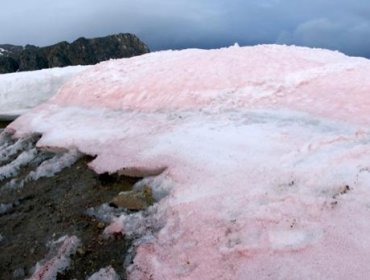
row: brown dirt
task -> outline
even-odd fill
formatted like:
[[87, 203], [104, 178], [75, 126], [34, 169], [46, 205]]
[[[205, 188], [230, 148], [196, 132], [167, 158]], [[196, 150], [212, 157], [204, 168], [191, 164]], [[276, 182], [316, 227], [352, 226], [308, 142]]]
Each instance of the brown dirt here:
[[[58, 174], [50, 178], [41, 178], [36, 181], [31, 181], [25, 184], [23, 188], [15, 190], [3, 188], [9, 180], [0, 181], [0, 203], [13, 203], [12, 209], [0, 215], [0, 234], [4, 237], [0, 242], [0, 279], [22, 279], [31, 275], [33, 266], [48, 254], [47, 242], [65, 235], [75, 235], [83, 242], [77, 254], [73, 256], [70, 268], [65, 272], [58, 274], [57, 279], [84, 279], [101, 268], [111, 265], [122, 279], [126, 278], [123, 264], [126, 253], [130, 245], [130, 241], [121, 236], [108, 239], [102, 238], [103, 225], [95, 218], [86, 214], [86, 210], [91, 207], [96, 207], [109, 201], [121, 191], [131, 190], [133, 185], [138, 179], [133, 178], [104, 175], [99, 176], [87, 167], [87, 163], [92, 159], [88, 157], [83, 157], [72, 166], [64, 169]], [[40, 160], [23, 167], [18, 177], [23, 176], [39, 164]], [[39, 150], [38, 158], [46, 159], [54, 156], [55, 154]], [[24, 275], [15, 277], [15, 270], [24, 271]]]

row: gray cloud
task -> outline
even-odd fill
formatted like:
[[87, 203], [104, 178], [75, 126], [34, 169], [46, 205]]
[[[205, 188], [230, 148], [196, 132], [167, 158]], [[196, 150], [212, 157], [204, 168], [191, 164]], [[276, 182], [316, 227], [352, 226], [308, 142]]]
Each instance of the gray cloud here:
[[370, 56], [370, 2], [366, 0], [349, 1], [345, 0], [239, 0], [114, 0], [95, 1], [87, 0], [65, 0], [61, 1], [39, 0], [2, 0], [0, 6], [0, 42], [5, 43], [47, 45], [63, 40], [71, 41], [81, 36], [90, 37], [101, 36], [121, 32], [134, 32], [140, 37], [154, 50], [160, 49], [193, 47], [210, 48], [225, 46], [238, 42], [242, 45], [262, 43], [284, 43], [336, 49], [352, 55]]
[[327, 18], [320, 18], [316, 19], [313, 19], [298, 25], [292, 32], [287, 32], [283, 31], [279, 36], [278, 41], [280, 43], [290, 43], [314, 47], [319, 47], [340, 50], [353, 55], [359, 54], [368, 55], [370, 54], [370, 23], [365, 20], [360, 20], [349, 22], [340, 22], [331, 20]]

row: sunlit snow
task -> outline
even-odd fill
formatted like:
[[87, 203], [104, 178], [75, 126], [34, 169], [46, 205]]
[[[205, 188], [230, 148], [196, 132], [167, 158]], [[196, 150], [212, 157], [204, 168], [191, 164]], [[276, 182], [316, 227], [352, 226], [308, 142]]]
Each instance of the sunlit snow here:
[[133, 58], [105, 62], [91, 68], [66, 84], [54, 98], [16, 120], [6, 129], [22, 136], [34, 131], [43, 134], [37, 145], [77, 148], [80, 152], [98, 156], [90, 165], [97, 172], [115, 172], [135, 176], [146, 176], [145, 181], [161, 199], [145, 217], [140, 214], [122, 216], [106, 229], [106, 233], [119, 232], [141, 236], [137, 241], [134, 262], [129, 268], [129, 279], [352, 279], [366, 279], [370, 273], [370, 130], [370, 61], [362, 58], [351, 58], [339, 53], [325, 50], [271, 45], [252, 47], [233, 47], [217, 50], [192, 50], [159, 52]]

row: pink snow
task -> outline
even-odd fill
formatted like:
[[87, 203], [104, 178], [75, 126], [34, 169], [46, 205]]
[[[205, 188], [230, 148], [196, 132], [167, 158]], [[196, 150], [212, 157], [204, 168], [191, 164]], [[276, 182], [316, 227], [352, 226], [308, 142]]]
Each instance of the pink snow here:
[[57, 273], [65, 270], [69, 265], [70, 261], [69, 257], [75, 252], [79, 243], [79, 239], [75, 236], [64, 236], [57, 241], [51, 246], [56, 246], [60, 243], [62, 244], [57, 248], [56, 252], [50, 252], [50, 256], [45, 260], [41, 262], [41, 264], [37, 263], [35, 271], [29, 280], [49, 280], [56, 279]]
[[144, 235], [138, 246], [134, 263], [129, 269], [129, 279], [365, 279], [370, 273], [370, 220], [370, 133], [370, 61], [326, 50], [272, 45], [251, 47], [233, 47], [217, 50], [192, 50], [159, 52], [133, 58], [105, 62], [91, 68], [66, 84], [54, 98], [13, 122], [8, 128], [20, 136], [39, 131], [43, 136], [37, 145], [76, 148], [84, 153], [98, 156], [90, 165], [97, 172], [115, 172], [135, 176], [148, 176], [145, 182], [153, 187], [155, 194], [164, 190], [170, 193], [153, 208], [152, 220], [163, 223], [159, 231], [145, 235], [137, 217], [124, 216], [118, 219], [106, 231], [133, 234], [135, 227]]

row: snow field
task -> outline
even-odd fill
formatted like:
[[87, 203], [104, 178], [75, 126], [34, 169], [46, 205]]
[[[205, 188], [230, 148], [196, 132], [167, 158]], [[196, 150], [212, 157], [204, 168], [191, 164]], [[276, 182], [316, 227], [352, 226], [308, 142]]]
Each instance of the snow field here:
[[65, 84], [57, 96], [16, 120], [6, 129], [14, 131], [18, 137], [34, 132], [43, 134], [37, 145], [77, 149], [82, 153], [97, 156], [89, 165], [98, 173], [113, 172], [134, 176], [144, 176], [160, 201], [148, 211], [149, 215], [124, 215], [116, 219], [106, 230], [107, 234], [117, 232], [138, 237], [134, 262], [128, 269], [130, 279], [362, 279], [369, 275], [370, 245], [370, 224], [368, 220], [370, 209], [370, 130], [370, 80], [366, 79], [370, 69], [370, 62], [366, 59], [346, 57], [342, 54], [324, 50], [282, 46], [267, 45], [241, 48], [236, 46], [219, 50], [194, 50], [159, 52], [133, 58], [106, 62], [91, 68], [75, 79]]
[[79, 74], [83, 71], [89, 68], [89, 66], [71, 66], [73, 67], [55, 68], [35, 71], [4, 74], [0, 74], [0, 120], [11, 120], [26, 112], [45, 101], [57, 93], [58, 89], [69, 79]]

